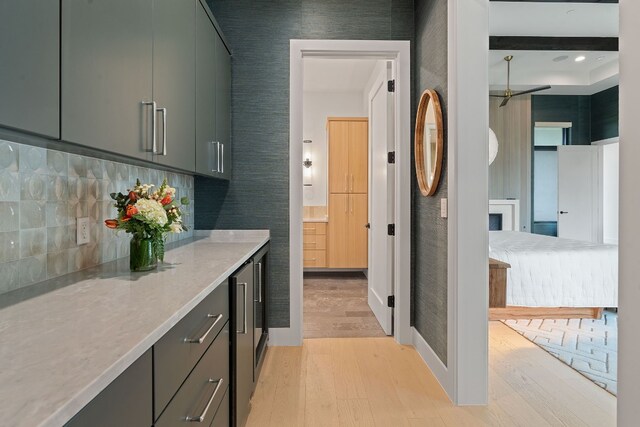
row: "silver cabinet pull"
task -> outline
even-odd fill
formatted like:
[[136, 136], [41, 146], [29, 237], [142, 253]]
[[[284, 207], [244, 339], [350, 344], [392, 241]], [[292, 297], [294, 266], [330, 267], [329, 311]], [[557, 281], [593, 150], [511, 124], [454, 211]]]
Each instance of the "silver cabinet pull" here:
[[304, 261], [317, 261], [317, 258], [312, 258], [310, 259], [304, 259]]
[[345, 182], [344, 191], [347, 192], [348, 186], [348, 175], [349, 174], [345, 173]]
[[217, 147], [217, 168], [216, 172], [221, 172], [221, 145], [219, 141], [216, 141]]
[[221, 147], [221, 153], [220, 157], [221, 161], [221, 165], [220, 172], [223, 173], [224, 173], [224, 143], [219, 143]]
[[150, 151], [153, 153], [155, 153], [157, 149], [157, 140], [156, 115], [157, 105], [155, 101], [147, 102], [149, 101], [142, 101], [142, 105], [148, 105], [152, 106], [152, 113], [151, 117], [152, 117], [151, 123], [152, 131], [151, 133], [152, 137], [152, 147]]
[[243, 288], [244, 311], [243, 328], [241, 331], [237, 331], [237, 333], [242, 334], [247, 334], [248, 329], [247, 326], [247, 297], [248, 293], [247, 286], [248, 288], [248, 283], [244, 282], [242, 283], [238, 283], [238, 286], [242, 286]]
[[204, 422], [207, 413], [211, 405], [214, 400], [216, 395], [220, 389], [223, 382], [223, 378], [216, 380], [212, 379], [208, 379], [207, 383], [217, 383], [215, 388], [204, 409], [199, 416], [186, 416], [185, 420], [189, 422], [200, 422], [200, 423]]
[[162, 151], [158, 152], [155, 151], [155, 144], [154, 147], [154, 154], [165, 156], [167, 155], [167, 108], [161, 107], [163, 108], [157, 108], [156, 110], [157, 112], [161, 112], [163, 121], [163, 142]]
[[219, 321], [223, 318], [222, 314], [217, 315], [207, 314], [207, 318], [215, 318], [214, 322], [211, 325], [205, 332], [203, 335], [198, 338], [185, 338], [184, 341], [186, 343], [199, 344], [203, 343], [206, 338], [208, 335], [214, 328]]
[[258, 282], [259, 286], [258, 293], [258, 302], [261, 303], [262, 301], [262, 262], [258, 262]]
[[355, 175], [351, 174], [351, 192], [353, 192], [354, 184], [354, 176]]

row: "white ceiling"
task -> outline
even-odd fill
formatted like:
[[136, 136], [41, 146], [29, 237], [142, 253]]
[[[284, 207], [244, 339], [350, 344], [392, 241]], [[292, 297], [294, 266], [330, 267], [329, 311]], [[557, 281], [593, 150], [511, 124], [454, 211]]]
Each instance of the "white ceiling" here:
[[[544, 85], [552, 85], [551, 89], [538, 94], [590, 95], [618, 84], [618, 52], [540, 51], [499, 51], [492, 50], [489, 55], [490, 71], [490, 90], [501, 91], [506, 87], [506, 65], [503, 59], [507, 54], [515, 55], [511, 67], [511, 89], [522, 90]], [[490, 2], [490, 34], [497, 36], [538, 36], [561, 37], [618, 37], [618, 4], [509, 2]], [[575, 58], [580, 55], [587, 56], [584, 62], [575, 62]], [[566, 60], [553, 60], [566, 55]]]
[[[589, 95], [616, 85], [618, 81], [619, 68], [618, 63], [618, 52], [540, 51], [519, 51], [513, 52], [492, 50], [489, 55], [490, 73], [490, 91], [505, 90], [507, 80], [506, 63], [503, 59], [507, 54], [513, 54], [514, 58], [511, 63], [511, 88], [515, 90], [522, 90], [544, 85], [551, 85], [552, 89], [538, 93], [542, 94]], [[587, 58], [581, 62], [575, 62], [575, 58], [582, 54]], [[553, 60], [564, 56], [568, 58], [559, 62]]]
[[551, 36], [578, 37], [582, 36], [599, 37], [618, 37], [619, 22], [618, 4], [586, 3], [556, 3], [524, 2], [490, 2], [490, 35], [505, 36]]
[[309, 92], [359, 92], [363, 91], [373, 71], [378, 60], [364, 59], [337, 59], [315, 58], [306, 58], [303, 60], [304, 66], [304, 75], [303, 90]]

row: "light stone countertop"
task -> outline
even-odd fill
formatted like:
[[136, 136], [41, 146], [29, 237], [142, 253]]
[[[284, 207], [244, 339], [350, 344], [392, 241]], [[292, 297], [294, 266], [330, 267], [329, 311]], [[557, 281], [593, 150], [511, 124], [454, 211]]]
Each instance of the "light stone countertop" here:
[[5, 301], [0, 311], [0, 419], [3, 425], [20, 426], [62, 426], [155, 343], [172, 327], [269, 240], [269, 232], [264, 230], [197, 232], [194, 237], [165, 252], [165, 263], [154, 272], [131, 273], [126, 258], [45, 282], [53, 290], [9, 305]]

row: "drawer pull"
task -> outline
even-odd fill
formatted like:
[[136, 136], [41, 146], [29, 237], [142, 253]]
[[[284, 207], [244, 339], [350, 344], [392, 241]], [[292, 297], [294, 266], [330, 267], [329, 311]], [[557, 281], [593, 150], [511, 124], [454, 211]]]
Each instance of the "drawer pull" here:
[[242, 286], [243, 288], [243, 299], [244, 303], [243, 316], [243, 329], [240, 331], [236, 331], [237, 333], [242, 334], [247, 334], [248, 332], [247, 309], [248, 283], [244, 282], [245, 283], [238, 283], [238, 286]]
[[318, 258], [314, 258], [310, 259], [304, 259], [304, 261], [316, 261], [317, 259]]
[[206, 338], [216, 325], [223, 317], [222, 313], [216, 316], [216, 315], [209, 314], [208, 313], [207, 318], [215, 318], [215, 320], [212, 324], [205, 332], [201, 337], [197, 338], [185, 338], [184, 341], [186, 343], [199, 344], [203, 343]]
[[211, 405], [223, 382], [222, 378], [218, 380], [209, 379], [207, 383], [217, 383], [212, 395], [209, 399], [207, 404], [202, 412], [200, 416], [194, 417], [190, 416], [186, 416], [186, 421], [191, 422], [204, 422], [207, 413]]
[[313, 231], [316, 229], [314, 228], [303, 228], [304, 231]]

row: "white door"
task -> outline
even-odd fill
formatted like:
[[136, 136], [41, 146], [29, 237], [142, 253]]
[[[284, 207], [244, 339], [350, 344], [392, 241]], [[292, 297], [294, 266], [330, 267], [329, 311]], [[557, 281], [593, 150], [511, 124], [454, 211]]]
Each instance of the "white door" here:
[[368, 303], [387, 336], [393, 334], [393, 309], [388, 306], [388, 297], [393, 295], [393, 262], [394, 238], [388, 235], [388, 224], [394, 223], [394, 165], [388, 163], [388, 152], [394, 151], [394, 94], [387, 91], [387, 81], [393, 78], [392, 62], [384, 62], [369, 95], [369, 167], [369, 213], [370, 217], [368, 275]]
[[558, 146], [558, 237], [584, 241], [598, 242], [599, 216], [599, 148], [595, 146], [575, 146]]

